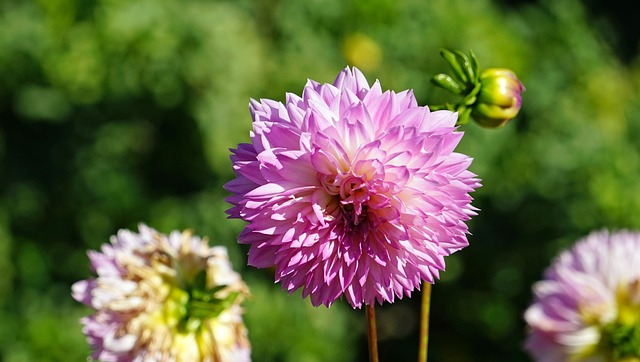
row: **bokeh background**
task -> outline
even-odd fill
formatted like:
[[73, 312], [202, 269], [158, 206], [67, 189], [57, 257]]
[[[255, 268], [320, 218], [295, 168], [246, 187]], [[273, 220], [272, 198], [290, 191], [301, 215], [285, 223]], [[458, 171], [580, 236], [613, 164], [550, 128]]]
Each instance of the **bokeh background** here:
[[[420, 104], [434, 104], [450, 98], [428, 82], [432, 75], [449, 70], [438, 52], [440, 48], [475, 50], [482, 67], [508, 67], [517, 72], [527, 88], [520, 116], [501, 130], [487, 130], [468, 123], [460, 150], [475, 158], [471, 169], [482, 177], [484, 186], [473, 195], [481, 213], [470, 222], [470, 247], [448, 258], [447, 270], [433, 289], [430, 361], [528, 361], [521, 348], [525, 335], [522, 314], [531, 299], [530, 287], [558, 251], [595, 228], [640, 228], [640, 96], [639, 27], [631, 9], [633, 1], [559, 0], [522, 1], [458, 0], [235, 0], [0, 0], [0, 361], [84, 361], [89, 353], [78, 319], [91, 311], [70, 299], [70, 284], [91, 275], [86, 250], [97, 248], [120, 228], [134, 228], [142, 221], [164, 232], [187, 228], [229, 248], [234, 266], [243, 273], [254, 295], [245, 305], [255, 361], [367, 361], [364, 314], [341, 301], [331, 308], [314, 308], [298, 294], [286, 295], [268, 272], [246, 267], [246, 250], [234, 241], [244, 224], [226, 219], [223, 184], [232, 178], [228, 148], [247, 140], [251, 122], [247, 106], [250, 97], [284, 100], [285, 92], [300, 93], [307, 78], [330, 83], [346, 64], [357, 65], [371, 81], [379, 78], [385, 90], [413, 88]], [[418, 292], [413, 297], [377, 308], [381, 361], [411, 361], [417, 358]]]

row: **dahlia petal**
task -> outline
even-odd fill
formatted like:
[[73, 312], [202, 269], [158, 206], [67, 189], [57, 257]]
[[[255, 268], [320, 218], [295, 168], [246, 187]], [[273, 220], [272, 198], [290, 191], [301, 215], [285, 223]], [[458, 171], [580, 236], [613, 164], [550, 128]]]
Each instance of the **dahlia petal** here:
[[346, 268], [341, 268], [339, 274], [340, 285], [343, 291], [344, 290], [352, 283], [354, 278], [356, 274], [357, 267], [357, 263], [348, 263]]
[[[245, 177], [236, 178], [228, 182], [224, 185], [224, 189], [232, 193], [245, 193], [251, 190], [258, 185], [254, 182]], [[235, 196], [230, 196], [231, 199]]]
[[104, 348], [109, 351], [115, 354], [127, 352], [132, 350], [135, 345], [137, 341], [137, 337], [134, 335], [125, 335], [121, 337], [115, 337], [115, 331], [112, 331], [106, 335], [103, 341]]
[[271, 266], [274, 264], [275, 256], [279, 248], [277, 247], [269, 247], [263, 246], [261, 247], [252, 245], [250, 249], [248, 260], [248, 264], [255, 267], [260, 268], [266, 268]]
[[398, 166], [393, 165], [384, 167], [385, 173], [385, 181], [401, 188], [405, 186], [407, 181], [411, 179], [411, 173], [409, 169], [405, 166]]
[[[398, 109], [403, 110], [405, 109], [416, 108], [418, 107], [417, 101], [414, 94], [413, 95], [413, 90], [405, 90], [400, 92], [396, 94], [394, 98], [398, 101]], [[429, 109], [426, 106], [421, 108]]]
[[366, 94], [370, 87], [367, 80], [361, 72], [355, 66], [351, 69], [347, 68], [340, 72], [333, 84], [337, 89], [346, 90], [350, 91], [356, 94]]
[[333, 158], [322, 149], [316, 149], [312, 154], [310, 158], [311, 163], [315, 170], [320, 173], [327, 175], [331, 175], [338, 166], [334, 156]]
[[373, 136], [362, 122], [352, 120], [348, 118], [343, 118], [334, 126], [338, 133], [344, 135], [341, 140], [342, 141], [341, 146], [351, 158], [355, 158], [354, 156], [362, 144], [368, 143], [373, 140]]
[[96, 288], [96, 284], [94, 279], [88, 279], [90, 280], [85, 280], [77, 282], [72, 285], [72, 297], [77, 301], [87, 305], [91, 306], [92, 295], [92, 291]]
[[96, 272], [102, 275], [116, 277], [121, 275], [121, 271], [115, 262], [112, 256], [109, 256], [106, 252], [105, 254], [103, 249], [103, 253], [99, 253], [94, 251], [90, 251], [87, 253], [93, 269]]
[[424, 129], [424, 131], [435, 130], [433, 129], [442, 128], [455, 127], [457, 120], [457, 113], [453, 113], [448, 111], [441, 110], [435, 111], [430, 113], [429, 118], [430, 122], [423, 125], [429, 128]]
[[393, 108], [393, 103], [395, 99], [391, 92], [380, 93], [381, 91], [379, 82], [376, 82], [369, 93], [364, 97], [363, 102], [372, 120], [376, 120], [380, 123], [377, 124], [377, 130], [382, 131], [388, 128], [390, 122], [394, 115], [392, 114]]
[[298, 186], [291, 182], [282, 182], [278, 183], [270, 183], [262, 185], [246, 193], [246, 197], [253, 199], [263, 199], [281, 195], [287, 193], [291, 194], [291, 188], [287, 186]]
[[365, 143], [364, 140], [359, 143], [359, 147], [354, 154], [353, 161], [354, 161], [353, 170], [355, 174], [363, 174], [367, 173], [366, 168], [372, 168], [376, 171], [375, 174], [371, 174], [367, 176], [384, 176], [384, 167], [382, 163], [387, 157], [386, 152], [380, 148], [381, 144], [381, 140], [375, 140]]
[[[425, 132], [430, 129], [422, 129], [424, 123], [431, 125], [432, 120], [430, 116], [431, 113], [428, 108], [424, 107], [414, 107], [406, 109], [394, 117], [394, 119], [390, 122], [393, 124], [402, 124], [406, 127], [415, 128], [420, 131]], [[429, 122], [425, 122], [428, 118]]]

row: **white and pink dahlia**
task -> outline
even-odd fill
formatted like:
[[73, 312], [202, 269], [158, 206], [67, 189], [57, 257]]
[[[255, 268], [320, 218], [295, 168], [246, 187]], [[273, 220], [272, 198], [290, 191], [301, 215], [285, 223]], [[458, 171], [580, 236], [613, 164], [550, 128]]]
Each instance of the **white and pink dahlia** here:
[[309, 79], [301, 96], [286, 94], [286, 105], [272, 100], [251, 101], [250, 108], [253, 120], [251, 143], [240, 144], [231, 157], [236, 178], [224, 186], [232, 195], [227, 200], [234, 206], [228, 210], [229, 216], [249, 222], [239, 237], [239, 243], [250, 244], [249, 265], [261, 268], [275, 267], [275, 277], [289, 293], [302, 287], [303, 297], [310, 296], [313, 305], [330, 305], [343, 294], [354, 308], [408, 296], [425, 280], [432, 283], [445, 268], [444, 257], [468, 245], [466, 221], [475, 214], [469, 193], [479, 186], [479, 180], [468, 169], [472, 159], [453, 151], [464, 134], [456, 131], [457, 114], [449, 111], [432, 112], [426, 107], [419, 107], [411, 91], [383, 92], [377, 80], [371, 87], [359, 69], [345, 68], [332, 84], [320, 84]]
[[578, 241], [572, 249], [562, 252], [546, 271], [543, 280], [536, 283], [533, 288], [535, 300], [524, 314], [530, 330], [525, 347], [535, 360], [544, 362], [585, 361], [591, 362], [640, 361], [640, 233], [625, 231], [612, 233], [602, 231], [592, 233], [584, 239]]
[[156, 361], [197, 362], [250, 361], [250, 347], [242, 317], [242, 310], [239, 304], [248, 294], [248, 289], [238, 273], [233, 271], [224, 246], [209, 247], [206, 240], [192, 236], [190, 232], [173, 232], [169, 235], [164, 235], [144, 225], [140, 225], [139, 234], [123, 229], [98, 251], [90, 251], [88, 255], [97, 278], [76, 282], [72, 288], [73, 298], [95, 309], [95, 313], [82, 319], [83, 329], [93, 350], [92, 358], [103, 361], [124, 362], [147, 362]]

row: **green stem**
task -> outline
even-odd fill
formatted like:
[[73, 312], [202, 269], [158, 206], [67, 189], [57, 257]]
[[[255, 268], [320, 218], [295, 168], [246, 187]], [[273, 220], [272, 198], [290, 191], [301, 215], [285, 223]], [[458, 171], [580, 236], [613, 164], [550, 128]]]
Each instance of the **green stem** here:
[[422, 286], [421, 311], [420, 326], [420, 330], [419, 351], [418, 362], [426, 362], [428, 353], [428, 344], [429, 324], [430, 308], [431, 292], [432, 286], [430, 283], [422, 281]]
[[374, 305], [366, 305], [366, 310], [367, 326], [368, 336], [369, 358], [369, 362], [378, 362], [377, 334], [376, 329], [376, 322]]

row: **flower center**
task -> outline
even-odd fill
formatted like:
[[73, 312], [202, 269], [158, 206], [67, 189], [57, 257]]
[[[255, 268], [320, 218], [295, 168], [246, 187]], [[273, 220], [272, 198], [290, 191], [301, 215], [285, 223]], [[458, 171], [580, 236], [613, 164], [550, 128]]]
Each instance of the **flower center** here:
[[367, 210], [367, 205], [361, 207], [361, 212], [357, 212], [354, 208], [352, 204], [347, 204], [345, 205], [341, 205], [343, 216], [345, 221], [348, 226], [352, 229], [356, 227], [364, 221], [366, 220]]
[[350, 173], [333, 176], [322, 175], [321, 180], [324, 188], [328, 193], [337, 197], [339, 201], [342, 214], [347, 226], [353, 228], [359, 225], [367, 219], [368, 209], [367, 203], [370, 198], [372, 193], [369, 189], [367, 181], [365, 177], [355, 175]]
[[626, 360], [634, 358], [640, 358], [640, 325], [637, 323], [629, 325], [625, 324], [618, 320], [604, 327], [603, 334], [603, 343], [611, 352], [612, 361], [617, 361]]
[[612, 360], [616, 361], [629, 360], [634, 361], [640, 359], [640, 300], [638, 300], [640, 288], [640, 280], [637, 279], [627, 284], [624, 284], [619, 288], [617, 293], [618, 313], [616, 319], [603, 327], [601, 344], [611, 353]]
[[194, 281], [183, 292], [187, 297], [182, 299], [181, 318], [178, 327], [181, 331], [194, 332], [199, 329], [203, 321], [218, 317], [222, 312], [233, 304], [239, 295], [239, 292], [225, 292], [227, 285], [219, 285], [212, 287], [207, 287], [206, 276], [206, 271], [203, 270], [196, 276]]
[[158, 277], [156, 280], [164, 280], [157, 287], [166, 291], [166, 296], [149, 320], [153, 325], [158, 324], [170, 325], [176, 328], [177, 332], [185, 334], [198, 332], [206, 321], [218, 317], [223, 311], [234, 303], [240, 292], [228, 291], [226, 285], [207, 286], [207, 270], [194, 271], [188, 269], [188, 265], [184, 265], [179, 261], [173, 266], [179, 273], [168, 272], [167, 266], [171, 263], [169, 257], [157, 258], [163, 253], [155, 253], [152, 257], [152, 267]]

